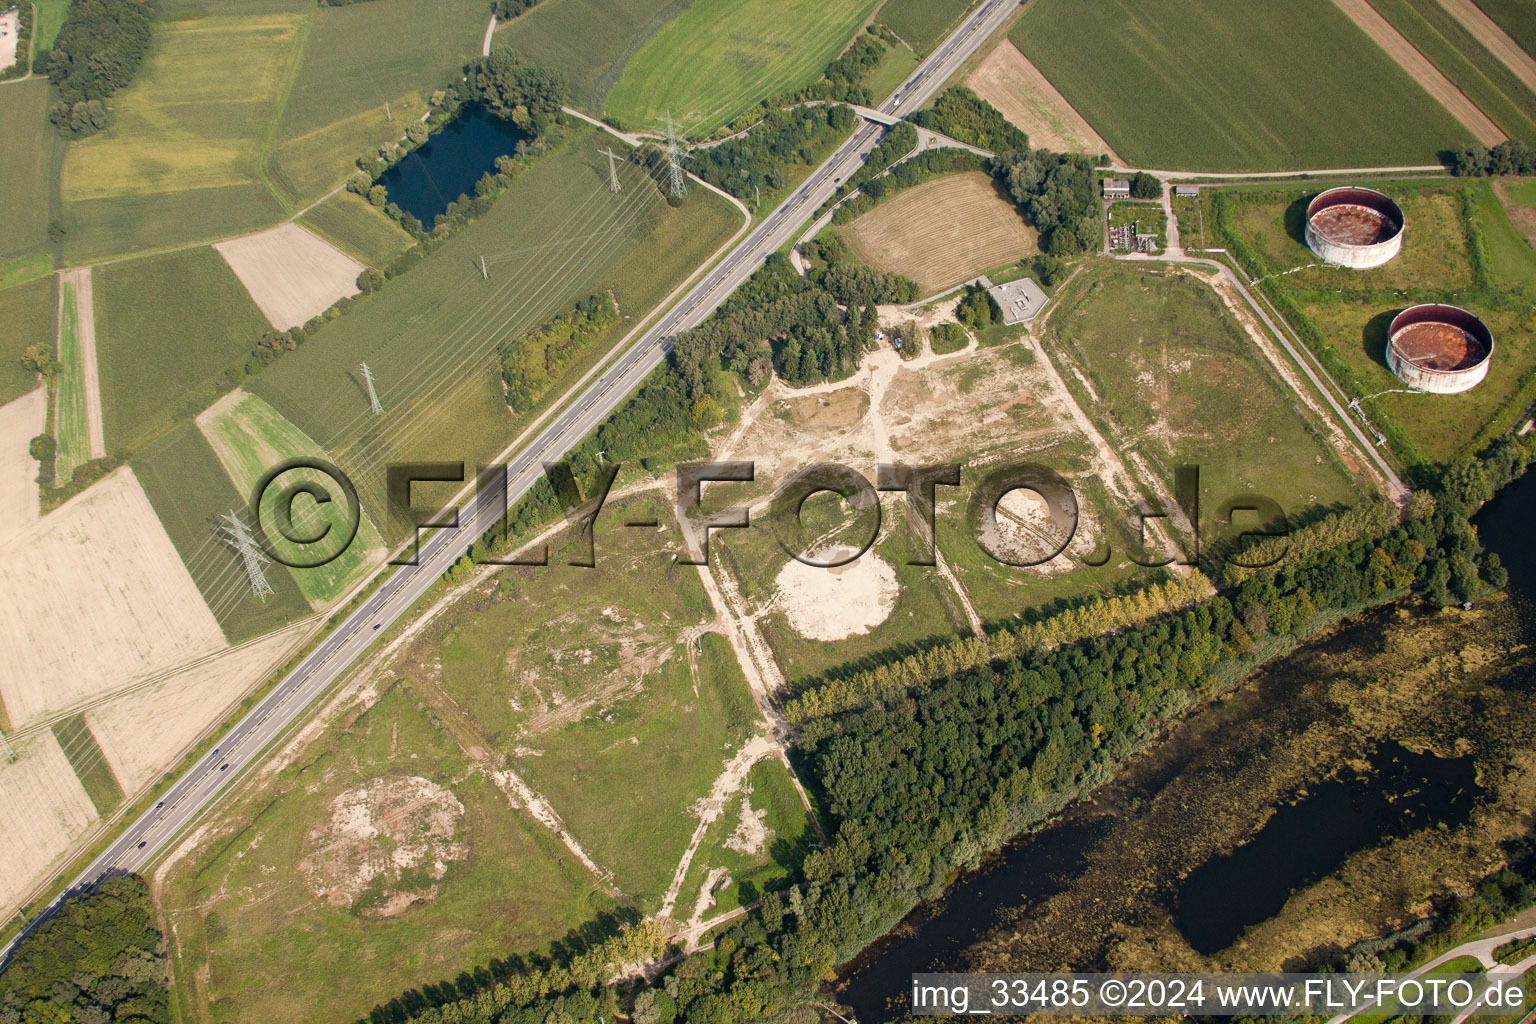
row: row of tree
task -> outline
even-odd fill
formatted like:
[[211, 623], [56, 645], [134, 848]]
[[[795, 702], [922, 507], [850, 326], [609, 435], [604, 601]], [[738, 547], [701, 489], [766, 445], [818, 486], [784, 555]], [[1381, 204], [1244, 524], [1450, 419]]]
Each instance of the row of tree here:
[[100, 102], [130, 83], [150, 48], [155, 10], [155, 0], [72, 0], [56, 37], [47, 64], [47, 72], [62, 101], [50, 108], [50, 119], [65, 134], [88, 136], [106, 125], [106, 110]]
[[1507, 140], [1490, 147], [1472, 144], [1462, 147], [1451, 154], [1450, 165], [1453, 174], [1461, 176], [1516, 175], [1536, 175], [1536, 148], [1529, 143], [1517, 140]]
[[924, 150], [892, 168], [889, 173], [873, 177], [864, 183], [859, 193], [844, 201], [833, 215], [833, 224], [840, 224], [848, 222], [901, 191], [943, 174], [985, 170], [990, 166], [988, 159], [973, 152], [951, 147]]
[[742, 199], [755, 200], [762, 190], [773, 191], [785, 186], [787, 169], [792, 165], [809, 165], [823, 147], [852, 131], [858, 117], [848, 106], [837, 104], [804, 106], [771, 111], [745, 135], [713, 146], [692, 149], [686, 159], [687, 169], [705, 181]]

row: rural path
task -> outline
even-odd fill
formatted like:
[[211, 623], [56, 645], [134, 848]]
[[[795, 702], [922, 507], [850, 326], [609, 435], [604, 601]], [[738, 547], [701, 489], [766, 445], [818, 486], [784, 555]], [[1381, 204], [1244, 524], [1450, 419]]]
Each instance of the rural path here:
[[1484, 145], [1491, 146], [1505, 140], [1506, 136], [1480, 109], [1365, 0], [1333, 0], [1336, 6], [1474, 135]]
[[494, 32], [498, 23], [498, 18], [494, 13], [490, 19], [485, 32], [482, 45], [482, 56], [489, 56], [491, 52]]
[[1491, 53], [1519, 78], [1526, 87], [1536, 94], [1536, 61], [1509, 36], [1471, 0], [1438, 0], [1440, 6], [1454, 17]]
[[[91, 267], [82, 267], [63, 272], [63, 284], [73, 290], [75, 297], [77, 340], [80, 349], [83, 389], [85, 398], [88, 445], [92, 460], [102, 458], [106, 455], [102, 414], [94, 317], [92, 274]], [[61, 287], [61, 310], [63, 291]]]
[[[1512, 967], [1498, 963], [1493, 957], [1493, 950], [1506, 943], [1516, 939], [1536, 936], [1536, 926], [1475, 939], [1458, 945], [1444, 952], [1417, 968], [1403, 974], [1400, 980], [1419, 977], [1444, 964], [1463, 956], [1473, 956], [1485, 969], [1494, 970], [1501, 974], [1519, 974], [1536, 967], [1536, 955], [1524, 959]], [[1336, 1015], [1328, 1020], [1325, 1024], [1341, 1024], [1355, 1014], [1346, 1012]], [[1473, 1012], [1474, 1008], [1458, 1016], [1453, 1024], [1458, 1024]]]

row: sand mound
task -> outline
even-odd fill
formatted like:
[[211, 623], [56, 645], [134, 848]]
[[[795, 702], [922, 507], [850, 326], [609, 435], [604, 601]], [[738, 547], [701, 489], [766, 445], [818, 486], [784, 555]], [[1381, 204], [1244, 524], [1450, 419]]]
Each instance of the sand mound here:
[[[796, 631], [809, 639], [829, 641], [867, 633], [886, 619], [893, 609], [899, 589], [894, 570], [887, 562], [871, 552], [866, 552], [855, 561], [833, 568], [822, 568], [791, 559], [776, 577], [776, 603]], [[851, 548], [833, 548], [814, 553], [811, 557], [818, 562], [834, 561], [851, 553]]]
[[346, 906], [373, 916], [390, 916], [437, 895], [437, 883], [447, 874], [449, 864], [467, 856], [467, 844], [457, 836], [466, 808], [449, 790], [420, 777], [371, 780], [364, 786], [343, 792], [332, 801], [330, 822], [309, 830], [306, 854], [298, 866], [317, 895], [335, 906]]

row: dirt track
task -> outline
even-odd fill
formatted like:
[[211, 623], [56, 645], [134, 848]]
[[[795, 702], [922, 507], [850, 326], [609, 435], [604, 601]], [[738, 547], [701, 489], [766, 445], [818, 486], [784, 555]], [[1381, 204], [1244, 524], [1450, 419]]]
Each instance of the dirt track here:
[[1441, 6], [1452, 15], [1485, 47], [1514, 73], [1532, 92], [1536, 94], [1536, 60], [1531, 57], [1471, 0], [1438, 0]]
[[1471, 132], [1482, 143], [1490, 146], [1505, 140], [1505, 134], [1426, 58], [1365, 0], [1333, 0], [1337, 7], [1374, 41]]
[[996, 108], [1013, 124], [1029, 136], [1031, 146], [1061, 152], [1073, 152], [1094, 155], [1106, 153], [1118, 164], [1121, 160], [1105, 141], [1010, 40], [1005, 39], [978, 65], [965, 82], [978, 96]]

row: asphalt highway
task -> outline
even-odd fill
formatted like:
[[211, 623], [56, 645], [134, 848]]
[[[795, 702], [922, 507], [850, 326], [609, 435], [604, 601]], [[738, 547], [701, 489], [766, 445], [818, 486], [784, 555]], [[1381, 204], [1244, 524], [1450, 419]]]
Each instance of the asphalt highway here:
[[[460, 510], [457, 526], [433, 530], [421, 543], [417, 564], [394, 569], [385, 583], [343, 621], [171, 787], [161, 802], [128, 824], [119, 837], [74, 879], [71, 888], [86, 886], [110, 874], [143, 871], [223, 794], [243, 771], [258, 763], [272, 742], [317, 707], [317, 700], [356, 664], [387, 626], [398, 620], [497, 520], [502, 510], [499, 500], [477, 501]], [[507, 504], [512, 505], [538, 481], [543, 463], [557, 461], [606, 419], [666, 356], [672, 337], [700, 323], [775, 251], [787, 242], [820, 204], [860, 167], [885, 130], [880, 125], [862, 122], [857, 130], [762, 222], [649, 329], [629, 343], [624, 352], [529, 443], [498, 460], [507, 465]], [[920, 108], [958, 67], [1010, 15], [1018, 0], [988, 0], [965, 20], [878, 109], [888, 116]], [[0, 950], [0, 962], [9, 952], [13, 941]]]

